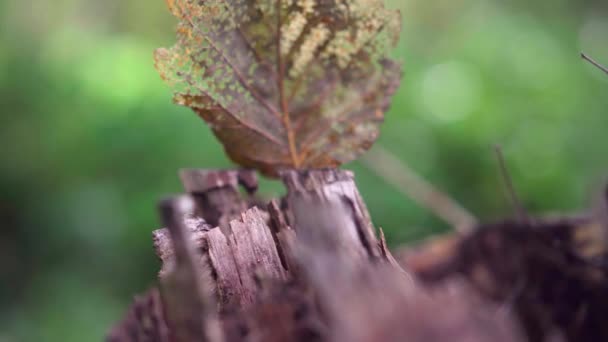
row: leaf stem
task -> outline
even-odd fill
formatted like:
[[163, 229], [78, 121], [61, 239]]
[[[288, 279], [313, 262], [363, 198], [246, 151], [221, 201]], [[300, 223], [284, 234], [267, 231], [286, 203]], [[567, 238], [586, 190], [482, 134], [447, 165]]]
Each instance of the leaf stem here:
[[289, 113], [289, 108], [287, 99], [285, 95], [284, 82], [285, 68], [285, 64], [281, 54], [281, 33], [282, 27], [281, 16], [282, 2], [281, 0], [277, 0], [276, 10], [277, 20], [277, 46], [276, 50], [278, 69], [278, 75], [277, 80], [278, 84], [280, 105], [283, 124], [285, 128], [287, 136], [289, 148], [289, 153], [293, 168], [300, 168], [300, 160], [298, 155], [294, 132], [291, 126], [291, 119]]

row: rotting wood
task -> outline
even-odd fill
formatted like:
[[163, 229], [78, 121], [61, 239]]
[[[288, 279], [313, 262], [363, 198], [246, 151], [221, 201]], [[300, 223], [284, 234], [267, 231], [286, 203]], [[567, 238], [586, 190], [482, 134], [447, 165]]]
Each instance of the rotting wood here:
[[219, 327], [209, 287], [209, 273], [192, 243], [190, 229], [184, 224], [184, 215], [192, 210], [193, 204], [189, 196], [164, 199], [159, 206], [162, 221], [167, 227], [170, 233], [175, 261], [171, 268], [160, 280], [161, 297], [166, 315], [172, 341], [180, 342], [197, 341], [219, 342], [223, 341], [223, 334]]
[[237, 217], [248, 208], [248, 201], [241, 196], [239, 190], [239, 184], [250, 194], [254, 193], [258, 188], [257, 177], [254, 171], [250, 170], [214, 170], [192, 169], [182, 169], [179, 174], [186, 192], [190, 193], [196, 201], [196, 213], [212, 226], [226, 227], [229, 221]]
[[[174, 250], [170, 236], [170, 231], [166, 228], [156, 230], [152, 232], [153, 241], [153, 245], [156, 253], [162, 263], [159, 273], [160, 278], [164, 275], [174, 262]], [[205, 247], [201, 243], [197, 243], [198, 241], [202, 241], [203, 237], [212, 227], [205, 222], [201, 217], [192, 217], [191, 214], [187, 213], [184, 218], [184, 224], [189, 232], [192, 240], [195, 242], [195, 248], [200, 249]]]
[[[341, 226], [335, 233], [349, 234], [353, 240], [359, 240], [360, 249], [373, 258], [380, 257], [380, 252], [377, 247], [377, 241], [369, 213], [355, 185], [353, 172], [333, 169], [311, 171], [282, 171], [281, 176], [288, 192], [286, 201], [291, 208], [301, 198], [308, 198], [312, 201], [327, 200], [336, 203], [340, 202], [348, 209], [343, 217], [345, 226]], [[293, 214], [290, 218], [293, 222]]]
[[[145, 341], [194, 341], [223, 339], [227, 342], [336, 341], [370, 342], [375, 341], [502, 341], [507, 342], [540, 341], [594, 342], [608, 339], [603, 311], [608, 305], [608, 273], [605, 266], [608, 259], [607, 222], [587, 218], [559, 219], [533, 218], [528, 222], [507, 222], [486, 226], [467, 234], [454, 234], [424, 245], [415, 252], [402, 253], [397, 260], [391, 255], [381, 229], [378, 238], [350, 172], [334, 170], [310, 171], [284, 171], [282, 175], [288, 191], [285, 198], [272, 200], [265, 208], [250, 208], [237, 214], [215, 209], [232, 207], [216, 201], [213, 213], [220, 213], [218, 221], [227, 220], [223, 228], [213, 227], [174, 201], [163, 202], [164, 221], [170, 227], [154, 232], [155, 248], [164, 265], [159, 275], [163, 301], [154, 290], [136, 300], [125, 318], [107, 338], [112, 342]], [[229, 182], [219, 182], [195, 196], [236, 184], [233, 172]], [[198, 201], [200, 213], [205, 212], [204, 202]], [[248, 203], [246, 195], [238, 198], [239, 203]], [[212, 171], [223, 176], [231, 173]]]
[[[356, 186], [353, 173], [347, 170], [327, 169], [308, 171], [298, 171], [288, 170], [280, 173], [287, 190], [286, 200], [288, 209], [286, 215], [289, 220], [294, 221], [292, 210], [295, 202], [302, 198], [306, 198], [311, 202], [323, 203], [327, 202], [332, 203], [337, 207], [345, 207], [344, 214], [341, 218], [342, 222], [337, 222], [336, 234], [348, 234], [352, 239], [351, 247], [359, 250], [373, 259], [383, 260], [400, 269], [400, 267], [386, 246], [382, 244], [382, 240], [378, 240], [368, 209]], [[357, 239], [359, 243], [355, 243]]]
[[[257, 289], [253, 276], [260, 276], [282, 279], [287, 277], [277, 250], [271, 231], [266, 222], [266, 215], [257, 208], [251, 208], [241, 214], [240, 218], [233, 220], [228, 224], [229, 234], [218, 228], [200, 230], [192, 227], [187, 229], [201, 265], [209, 269], [210, 274], [208, 278], [213, 284], [213, 288], [221, 309], [246, 306], [252, 303]], [[175, 263], [171, 240], [164, 230], [159, 230], [154, 233], [157, 252], [163, 263], [160, 275], [161, 279], [167, 274], [166, 269]]]
[[210, 263], [216, 278], [217, 288], [220, 299], [225, 308], [228, 304], [238, 303], [239, 307], [245, 307], [251, 304], [254, 300], [258, 289], [255, 282], [255, 277], [259, 276], [277, 279], [286, 279], [286, 272], [280, 260], [270, 229], [265, 222], [261, 212], [258, 208], [252, 208], [243, 213], [241, 219], [230, 221], [231, 234], [225, 237], [219, 229], [211, 230], [206, 238], [208, 242]]
[[280, 235], [284, 235], [286, 231], [290, 231], [291, 227], [287, 223], [286, 218], [284, 214], [279, 207], [278, 201], [274, 199], [268, 203], [266, 210], [267, 209], [270, 218], [269, 223], [274, 241], [277, 248], [277, 251], [283, 266], [287, 269], [289, 269], [289, 264], [286, 258], [281, 241]]
[[159, 291], [157, 288], [153, 288], [143, 294], [135, 297], [124, 319], [112, 329], [107, 338], [107, 342], [143, 341], [170, 342], [169, 335], [169, 330], [166, 323]]
[[391, 341], [436, 342], [449, 340], [458, 341], [515, 341], [519, 339], [519, 332], [511, 318], [492, 316], [492, 305], [475, 296], [474, 292], [464, 286], [447, 293], [432, 294], [420, 286], [410, 277], [405, 277], [389, 263], [377, 263], [353, 249], [352, 236], [340, 233], [336, 228], [348, 226], [344, 218], [349, 218], [349, 208], [334, 198], [292, 197], [290, 204], [298, 239], [287, 245], [287, 249], [296, 261], [301, 272], [300, 276], [315, 292], [318, 299], [317, 308], [329, 327], [323, 338], [328, 341], [351, 341], [358, 342]]
[[414, 276], [428, 286], [439, 286], [454, 279], [466, 279], [479, 295], [501, 305], [507, 311], [515, 313], [529, 341], [551, 341], [558, 335], [558, 341], [608, 341], [608, 329], [605, 311], [608, 306], [608, 245], [608, 223], [601, 217], [579, 216], [568, 218], [543, 217], [528, 222], [508, 221], [485, 225], [468, 236], [447, 235], [398, 254], [401, 263], [410, 270]]

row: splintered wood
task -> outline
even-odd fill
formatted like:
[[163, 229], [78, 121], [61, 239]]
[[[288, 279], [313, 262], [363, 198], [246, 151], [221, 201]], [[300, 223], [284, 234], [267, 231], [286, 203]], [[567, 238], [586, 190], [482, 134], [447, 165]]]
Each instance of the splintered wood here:
[[[124, 319], [109, 334], [108, 341], [248, 342], [311, 341], [410, 341], [414, 342], [465, 341], [607, 341], [606, 317], [599, 312], [608, 306], [607, 270], [599, 266], [608, 249], [593, 248], [594, 254], [579, 247], [605, 232], [603, 225], [567, 221], [529, 227], [514, 223], [486, 227], [467, 235], [446, 236], [392, 257], [381, 230], [377, 235], [368, 211], [357, 189], [351, 172], [328, 169], [311, 171], [285, 171], [280, 174], [288, 194], [261, 207], [253, 196], [258, 184], [251, 171], [183, 170], [180, 175], [188, 194], [166, 199], [159, 206], [164, 227], [153, 233], [155, 251], [162, 262], [158, 288], [136, 298]], [[557, 281], [553, 292], [550, 280]], [[544, 280], [543, 271], [552, 273]], [[559, 298], [573, 295], [578, 298]]]

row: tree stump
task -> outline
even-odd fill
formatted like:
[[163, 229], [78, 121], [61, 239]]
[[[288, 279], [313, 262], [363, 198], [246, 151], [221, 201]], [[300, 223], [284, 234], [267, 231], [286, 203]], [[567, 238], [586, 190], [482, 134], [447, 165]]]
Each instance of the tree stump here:
[[[599, 311], [608, 308], [608, 273], [598, 260], [604, 260], [608, 247], [592, 255], [576, 255], [576, 247], [587, 231], [605, 232], [605, 226], [588, 219], [550, 224], [545, 221], [528, 226], [512, 222], [482, 227], [466, 235], [453, 235], [393, 258], [381, 231], [377, 233], [350, 171], [328, 169], [305, 171], [284, 170], [280, 176], [288, 192], [284, 198], [271, 200], [265, 207], [256, 206], [251, 196], [257, 187], [257, 180], [251, 171], [221, 170], [185, 170], [180, 173], [187, 194], [163, 200], [159, 207], [164, 228], [153, 232], [155, 250], [162, 262], [158, 288], [136, 298], [126, 316], [109, 334], [108, 341], [212, 341], [415, 341], [608, 341], [607, 320]], [[554, 291], [549, 287], [552, 280], [556, 282]], [[556, 296], [563, 296], [561, 304]]]

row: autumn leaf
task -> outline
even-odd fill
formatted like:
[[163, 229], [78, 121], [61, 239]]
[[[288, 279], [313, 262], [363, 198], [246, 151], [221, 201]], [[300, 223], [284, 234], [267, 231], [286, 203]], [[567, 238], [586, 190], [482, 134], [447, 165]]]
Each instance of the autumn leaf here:
[[381, 0], [167, 0], [170, 11], [179, 19], [176, 45], [155, 50], [155, 65], [162, 77], [175, 91], [174, 102], [191, 108], [208, 123], [232, 160], [243, 166], [257, 168], [269, 176], [284, 168], [310, 168], [333, 167], [354, 159], [370, 147], [378, 136], [380, 125], [401, 77], [400, 65], [387, 58], [387, 51], [396, 44], [400, 30], [400, 12], [385, 9]]

